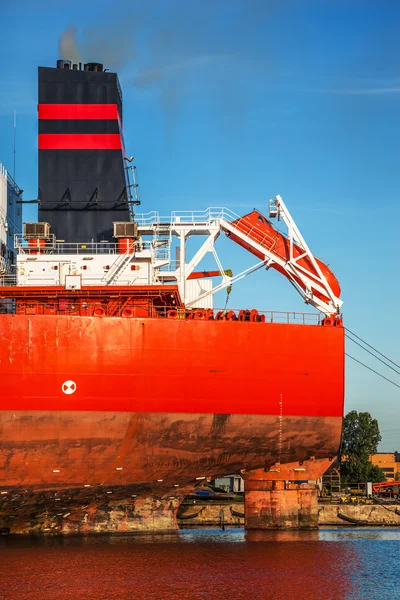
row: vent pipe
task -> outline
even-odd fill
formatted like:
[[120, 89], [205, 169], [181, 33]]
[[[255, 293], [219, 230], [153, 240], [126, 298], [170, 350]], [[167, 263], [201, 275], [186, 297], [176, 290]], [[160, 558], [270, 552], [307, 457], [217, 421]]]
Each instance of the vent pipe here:
[[71, 61], [62, 59], [58, 60], [57, 61], [57, 68], [62, 69], [70, 69], [71, 67]]

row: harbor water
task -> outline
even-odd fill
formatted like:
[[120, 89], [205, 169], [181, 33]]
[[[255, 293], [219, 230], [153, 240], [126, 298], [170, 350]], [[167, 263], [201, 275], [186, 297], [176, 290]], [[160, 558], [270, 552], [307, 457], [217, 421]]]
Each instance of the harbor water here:
[[246, 534], [242, 529], [220, 530], [182, 530], [172, 534], [132, 535], [104, 535], [53, 537], [8, 536], [0, 538], [0, 599], [30, 599], [48, 600], [64, 599], [105, 600], [113, 599], [158, 600], [234, 599], [265, 600], [287, 600], [291, 598], [301, 600], [371, 600], [400, 598], [399, 573], [400, 547], [400, 529], [363, 529], [340, 528], [306, 532], [253, 532]]

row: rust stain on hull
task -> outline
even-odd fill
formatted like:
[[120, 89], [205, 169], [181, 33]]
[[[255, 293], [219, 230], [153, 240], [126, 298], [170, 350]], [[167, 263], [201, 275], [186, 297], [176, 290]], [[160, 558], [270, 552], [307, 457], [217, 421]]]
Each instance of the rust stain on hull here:
[[[72, 518], [76, 527], [96, 531], [102, 521], [106, 531], [120, 526], [154, 529], [176, 527], [176, 511], [182, 489], [192, 489], [199, 477], [211, 478], [245, 470], [265, 469], [265, 465], [325, 458], [336, 455], [340, 441], [343, 410], [344, 353], [344, 328], [300, 325], [170, 319], [135, 319], [1, 314], [0, 337], [8, 342], [0, 346], [0, 482], [2, 519], [11, 518], [13, 531], [26, 532], [32, 529], [66, 531]], [[67, 497], [62, 525], [50, 526], [47, 515], [53, 515], [54, 493]], [[119, 508], [110, 511], [119, 518], [104, 518], [111, 500], [103, 501], [104, 490], [119, 490]], [[74, 382], [72, 393], [66, 393], [68, 382]], [[89, 502], [89, 509], [84, 513], [78, 508]]]
[[340, 440], [341, 419], [336, 417], [279, 417], [258, 415], [230, 415], [228, 419], [215, 415], [193, 414], [145, 414], [82, 412], [3, 411], [0, 416], [3, 437], [0, 449], [0, 490], [8, 493], [0, 495], [0, 527], [7, 527], [14, 533], [50, 532], [57, 533], [177, 529], [176, 514], [181, 500], [196, 483], [196, 477], [214, 477], [246, 468], [246, 478], [264, 471], [265, 464], [307, 460], [311, 455], [321, 459], [334, 454]]
[[250, 470], [264, 467], [266, 462], [281, 463], [306, 460], [311, 456], [322, 458], [335, 455], [340, 440], [341, 417], [277, 417], [269, 415], [231, 415], [217, 430], [214, 415], [157, 413], [138, 414], [102, 412], [30, 411], [1, 411], [2, 440], [0, 450], [0, 487], [15, 486], [43, 486], [48, 488], [73, 487], [85, 485], [129, 485], [139, 481], [155, 487], [163, 480], [164, 487], [172, 488], [174, 484], [190, 485], [200, 476], [213, 477], [242, 469]]
[[5, 529], [14, 534], [29, 534], [42, 533], [60, 534], [83, 533], [161, 531], [175, 530], [178, 528], [176, 515], [180, 503], [189, 490], [182, 489], [171, 494], [150, 495], [139, 486], [115, 486], [111, 488], [98, 488], [78, 490], [76, 488], [53, 491], [43, 491], [14, 489], [0, 499], [0, 529]]

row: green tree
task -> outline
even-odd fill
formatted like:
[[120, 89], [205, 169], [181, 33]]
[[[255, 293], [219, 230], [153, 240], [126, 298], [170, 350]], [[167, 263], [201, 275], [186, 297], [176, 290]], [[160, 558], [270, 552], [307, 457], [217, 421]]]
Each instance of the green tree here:
[[340, 450], [341, 478], [344, 483], [355, 483], [369, 481], [376, 482], [385, 480], [385, 476], [382, 470], [378, 467], [373, 465], [369, 460], [370, 455], [376, 453], [381, 438], [378, 421], [367, 412], [350, 411], [344, 418], [343, 425], [342, 441]]
[[369, 469], [367, 469], [366, 477], [365, 481], [370, 481], [374, 483], [386, 481], [386, 477], [384, 471], [377, 465], [373, 465], [370, 461], [369, 464]]

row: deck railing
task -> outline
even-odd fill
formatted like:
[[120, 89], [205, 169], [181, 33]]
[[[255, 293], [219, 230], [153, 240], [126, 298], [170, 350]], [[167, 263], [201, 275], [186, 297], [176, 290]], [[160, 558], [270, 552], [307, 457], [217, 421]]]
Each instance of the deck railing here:
[[[84, 243], [74, 243], [60, 242], [51, 238], [40, 240], [35, 246], [34, 241], [40, 239], [35, 236], [26, 236], [23, 234], [17, 234], [15, 237], [15, 246], [20, 254], [47, 255], [90, 255], [118, 254], [118, 245], [113, 242], [102, 242], [94, 243], [90, 242]], [[135, 243], [135, 251], [140, 251], [151, 248], [149, 241]]]
[[135, 214], [135, 221], [138, 223], [139, 227], [145, 227], [154, 226], [162, 224], [186, 224], [190, 225], [205, 224], [209, 224], [216, 220], [224, 220], [230, 222], [239, 220], [241, 217], [229, 209], [222, 207], [210, 207], [202, 211], [174, 211], [169, 215], [160, 215], [160, 213], [156, 211], [140, 214]]
[[313, 313], [273, 311], [272, 310], [262, 311], [235, 309], [226, 310], [221, 308], [209, 309], [186, 309], [182, 307], [163, 307], [151, 305], [145, 305], [132, 299], [127, 304], [126, 299], [114, 300], [108, 303], [98, 300], [71, 299], [67, 297], [48, 300], [32, 300], [25, 298], [0, 298], [0, 314], [7, 314], [61, 316], [95, 317], [154, 318], [194, 320], [202, 319], [201, 313], [204, 313], [204, 320], [243, 322], [248, 321], [275, 324], [320, 325], [325, 315]]

